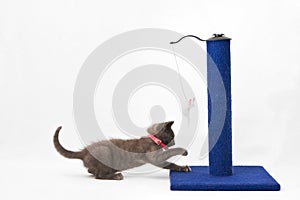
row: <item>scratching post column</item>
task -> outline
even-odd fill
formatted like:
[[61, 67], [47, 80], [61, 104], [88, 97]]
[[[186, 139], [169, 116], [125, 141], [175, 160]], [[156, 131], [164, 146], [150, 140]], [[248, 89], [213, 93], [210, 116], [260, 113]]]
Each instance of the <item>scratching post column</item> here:
[[[208, 111], [209, 127], [208, 131], [209, 137], [209, 169], [210, 175], [219, 176], [227, 176], [232, 175], [232, 134], [231, 101], [231, 78], [230, 55], [230, 38], [225, 37], [221, 34], [215, 34], [215, 37], [211, 38], [206, 41], [207, 45], [207, 70], [208, 98]], [[221, 112], [221, 109], [226, 109], [226, 115], [224, 125], [221, 134], [218, 132], [221, 130], [215, 128], [210, 122], [211, 117], [212, 105], [215, 112]], [[214, 79], [218, 76], [218, 72], [222, 77], [225, 89], [226, 101], [224, 106], [224, 100], [223, 96], [219, 94], [220, 88], [220, 82]]]

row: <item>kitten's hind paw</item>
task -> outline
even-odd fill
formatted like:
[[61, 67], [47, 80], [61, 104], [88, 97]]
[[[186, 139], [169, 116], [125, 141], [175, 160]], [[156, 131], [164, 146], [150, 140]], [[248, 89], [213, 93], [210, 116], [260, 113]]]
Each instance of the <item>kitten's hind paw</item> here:
[[122, 174], [120, 173], [116, 173], [118, 174], [110, 174], [103, 176], [95, 176], [96, 179], [109, 180], [123, 180], [124, 178]]
[[115, 174], [112, 178], [114, 180], [123, 180], [124, 178], [124, 176], [120, 173]]

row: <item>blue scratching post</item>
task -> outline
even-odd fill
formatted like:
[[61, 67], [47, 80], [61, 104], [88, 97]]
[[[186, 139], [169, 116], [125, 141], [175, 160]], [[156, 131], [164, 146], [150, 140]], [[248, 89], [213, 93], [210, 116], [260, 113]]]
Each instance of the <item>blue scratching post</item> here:
[[[261, 166], [232, 166], [232, 132], [231, 101], [231, 80], [230, 57], [230, 38], [224, 37], [223, 34], [216, 34], [211, 38], [206, 40], [207, 46], [207, 73], [208, 97], [209, 143], [209, 167], [205, 166], [191, 166], [192, 172], [179, 172], [171, 171], [170, 176], [171, 190], [204, 191], [276, 191], [280, 190], [280, 186], [272, 176]], [[218, 123], [211, 123], [211, 116], [215, 113], [222, 113], [223, 110], [225, 113], [225, 119], [222, 131], [217, 128]], [[193, 37], [202, 41], [205, 41], [193, 35], [189, 35], [182, 38], [176, 42], [172, 42], [171, 44], [177, 43], [182, 39], [186, 37]], [[216, 80], [218, 76], [221, 76], [224, 86], [220, 85], [220, 81]], [[225, 94], [221, 91], [225, 88]]]
[[[231, 86], [230, 63], [230, 39], [225, 37], [213, 37], [207, 41], [207, 75], [208, 97], [208, 111], [209, 119], [208, 123], [209, 125], [208, 129], [209, 143], [209, 170], [211, 175], [218, 176], [227, 176], [232, 175], [232, 143], [231, 110]], [[211, 124], [212, 106], [216, 113], [222, 113], [222, 109], [226, 109], [225, 112], [225, 119], [222, 131], [216, 129], [214, 125]], [[220, 81], [216, 80], [218, 73], [221, 75], [225, 90], [225, 94], [221, 95], [219, 90], [222, 85], [220, 85]]]

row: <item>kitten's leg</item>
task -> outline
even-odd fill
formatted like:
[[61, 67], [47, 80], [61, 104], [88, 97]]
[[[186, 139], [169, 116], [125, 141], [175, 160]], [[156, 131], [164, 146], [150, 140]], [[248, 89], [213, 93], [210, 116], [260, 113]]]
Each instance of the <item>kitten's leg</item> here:
[[187, 150], [186, 150], [182, 148], [174, 148], [164, 151], [162, 151], [150, 153], [147, 154], [148, 161], [152, 164], [159, 167], [176, 171], [182, 171], [187, 172], [191, 171], [190, 167], [186, 166], [179, 166], [173, 163], [172, 163], [165, 161], [172, 157], [178, 155], [182, 155], [186, 156], [188, 154]]
[[169, 163], [171, 162], [164, 161], [164, 162], [158, 164], [154, 164], [155, 166], [165, 169], [167, 169], [175, 171], [190, 172], [191, 170], [192, 169], [188, 166], [179, 166], [173, 163]]
[[172, 157], [177, 155], [181, 155], [186, 156], [188, 154], [187, 150], [186, 150], [182, 148], [175, 148], [164, 151], [154, 152], [147, 153], [147, 157], [151, 164], [152, 163], [161, 163], [167, 160]]
[[123, 180], [123, 175], [116, 170], [112, 168], [108, 167], [101, 163], [98, 163], [97, 168], [95, 173], [95, 177], [96, 179], [111, 180]]

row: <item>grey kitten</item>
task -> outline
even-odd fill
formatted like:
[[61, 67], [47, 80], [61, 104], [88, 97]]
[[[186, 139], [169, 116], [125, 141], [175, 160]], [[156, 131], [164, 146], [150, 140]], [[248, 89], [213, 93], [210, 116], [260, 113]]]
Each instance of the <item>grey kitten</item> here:
[[[138, 139], [128, 139], [130, 140], [115, 139], [100, 141], [92, 144], [80, 151], [74, 152], [67, 150], [60, 144], [58, 139], [59, 133], [62, 127], [58, 127], [56, 131], [53, 139], [56, 150], [62, 155], [67, 158], [76, 159], [81, 159], [88, 170], [89, 173], [93, 174], [96, 179], [120, 180], [124, 179], [121, 171], [140, 166], [148, 163], [166, 169], [177, 171], [188, 172], [192, 170], [187, 166], [179, 166], [173, 163], [166, 161], [173, 156], [180, 155], [186, 156], [188, 154], [187, 150], [180, 148], [167, 149], [175, 144], [174, 139], [174, 134], [171, 127], [174, 122], [172, 121], [169, 122], [161, 123], [152, 125], [152, 126], [146, 130], [153, 136], [149, 137], [142, 137]], [[166, 147], [162, 145], [166, 143]], [[166, 150], [163, 150], [163, 146]]]

